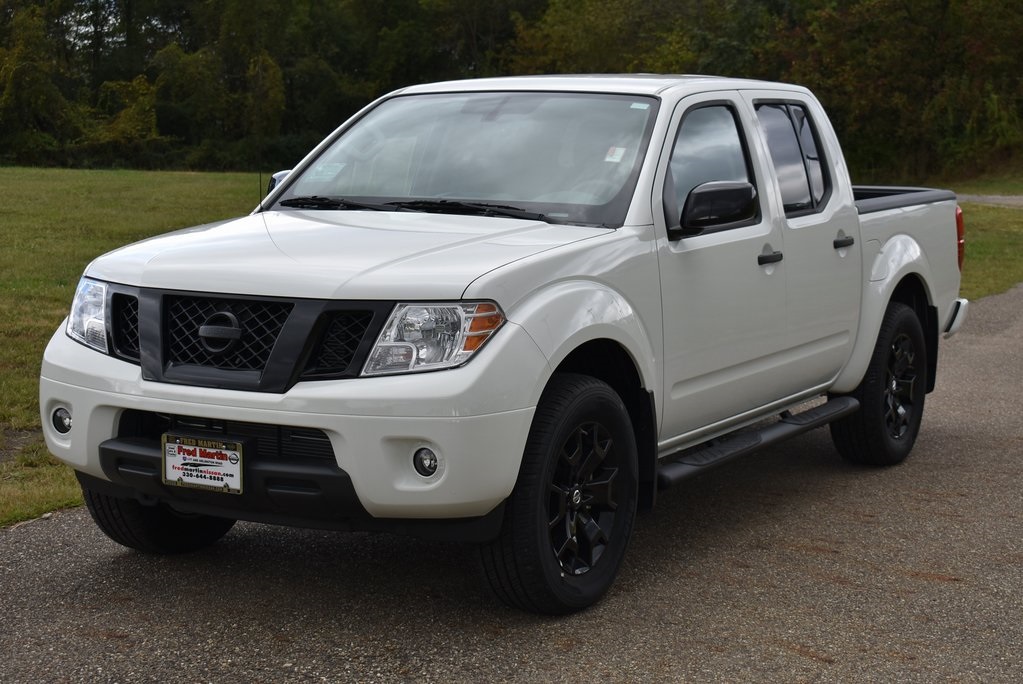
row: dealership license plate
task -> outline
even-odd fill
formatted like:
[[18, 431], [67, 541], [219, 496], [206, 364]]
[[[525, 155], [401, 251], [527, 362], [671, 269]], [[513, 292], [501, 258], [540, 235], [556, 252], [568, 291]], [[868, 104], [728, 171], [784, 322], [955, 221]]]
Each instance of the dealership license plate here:
[[242, 490], [242, 443], [235, 441], [166, 434], [162, 437], [163, 453], [163, 482], [168, 485], [194, 488], [227, 493], [240, 494]]

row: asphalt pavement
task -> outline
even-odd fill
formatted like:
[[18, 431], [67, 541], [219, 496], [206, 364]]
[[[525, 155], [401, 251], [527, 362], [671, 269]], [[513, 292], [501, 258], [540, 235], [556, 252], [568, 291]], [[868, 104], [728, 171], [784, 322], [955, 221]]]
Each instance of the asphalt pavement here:
[[29, 682], [591, 682], [1017, 682], [1023, 680], [1023, 406], [1023, 285], [972, 304], [965, 329], [942, 345], [937, 391], [928, 396], [922, 433], [909, 461], [890, 469], [847, 466], [833, 451], [826, 428], [701, 476], [663, 495], [655, 511], [641, 516], [620, 577], [605, 600], [585, 613], [563, 618], [538, 617], [509, 609], [492, 600], [479, 582], [472, 549], [378, 534], [344, 534], [240, 524], [216, 547], [189, 556], [149, 557], [119, 547], [98, 532], [84, 509], [69, 510], [0, 531], [0, 683]]

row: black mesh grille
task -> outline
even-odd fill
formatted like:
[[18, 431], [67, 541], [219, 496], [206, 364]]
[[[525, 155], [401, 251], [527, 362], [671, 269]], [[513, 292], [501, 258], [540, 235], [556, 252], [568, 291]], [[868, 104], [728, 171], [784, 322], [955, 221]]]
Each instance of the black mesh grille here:
[[307, 365], [307, 374], [324, 374], [343, 373], [347, 371], [372, 320], [373, 315], [372, 311], [341, 311], [333, 314], [331, 320], [315, 353]]
[[330, 380], [357, 376], [394, 302], [370, 300], [330, 300], [174, 291], [110, 284], [107, 305], [110, 353], [120, 359], [140, 366], [144, 380], [242, 391], [285, 392], [302, 380]]
[[140, 356], [139, 335], [139, 306], [137, 297], [130, 295], [115, 293], [112, 298], [113, 343], [117, 354], [128, 359], [139, 360]]
[[[292, 307], [289, 303], [173, 296], [167, 298], [165, 336], [170, 362], [177, 364], [187, 364], [229, 370], [263, 370]], [[237, 340], [213, 340], [200, 338], [200, 329], [204, 326], [230, 327], [234, 324], [226, 314], [236, 320], [240, 335]]]

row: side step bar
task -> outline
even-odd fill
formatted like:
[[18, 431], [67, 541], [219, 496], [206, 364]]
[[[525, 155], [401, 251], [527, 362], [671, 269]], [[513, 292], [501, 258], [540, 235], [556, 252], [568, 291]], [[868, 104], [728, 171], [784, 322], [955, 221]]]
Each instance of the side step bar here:
[[841, 396], [832, 398], [825, 403], [798, 414], [782, 413], [779, 421], [766, 426], [758, 430], [743, 432], [714, 441], [704, 446], [684, 452], [679, 459], [659, 465], [658, 488], [662, 490], [712, 467], [827, 424], [837, 419], [853, 413], [859, 409], [859, 401], [853, 397]]

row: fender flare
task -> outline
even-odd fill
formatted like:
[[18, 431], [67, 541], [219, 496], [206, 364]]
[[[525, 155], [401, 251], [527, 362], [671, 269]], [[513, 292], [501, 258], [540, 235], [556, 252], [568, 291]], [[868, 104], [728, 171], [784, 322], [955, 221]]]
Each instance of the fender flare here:
[[661, 353], [659, 341], [656, 345], [647, 332], [639, 313], [623, 295], [606, 285], [586, 280], [560, 281], [535, 292], [526, 300], [517, 305], [514, 312], [509, 314], [509, 321], [519, 326], [529, 335], [548, 361], [545, 377], [537, 379], [534, 399], [538, 401], [541, 393], [560, 364], [575, 350], [587, 343], [599, 340], [609, 340], [619, 345], [631, 358], [642, 386], [660, 396], [660, 383], [659, 366], [656, 361]]
[[[930, 286], [932, 269], [921, 246], [911, 236], [900, 234], [892, 237], [884, 245], [864, 273], [870, 279], [865, 282], [858, 328], [852, 355], [831, 387], [831, 392], [842, 393], [853, 391], [860, 383], [867, 370], [874, 349], [884, 313], [898, 288], [908, 277], [916, 277], [920, 282], [929, 304], [933, 304], [934, 298]], [[927, 321], [921, 319], [921, 324], [926, 329]]]

